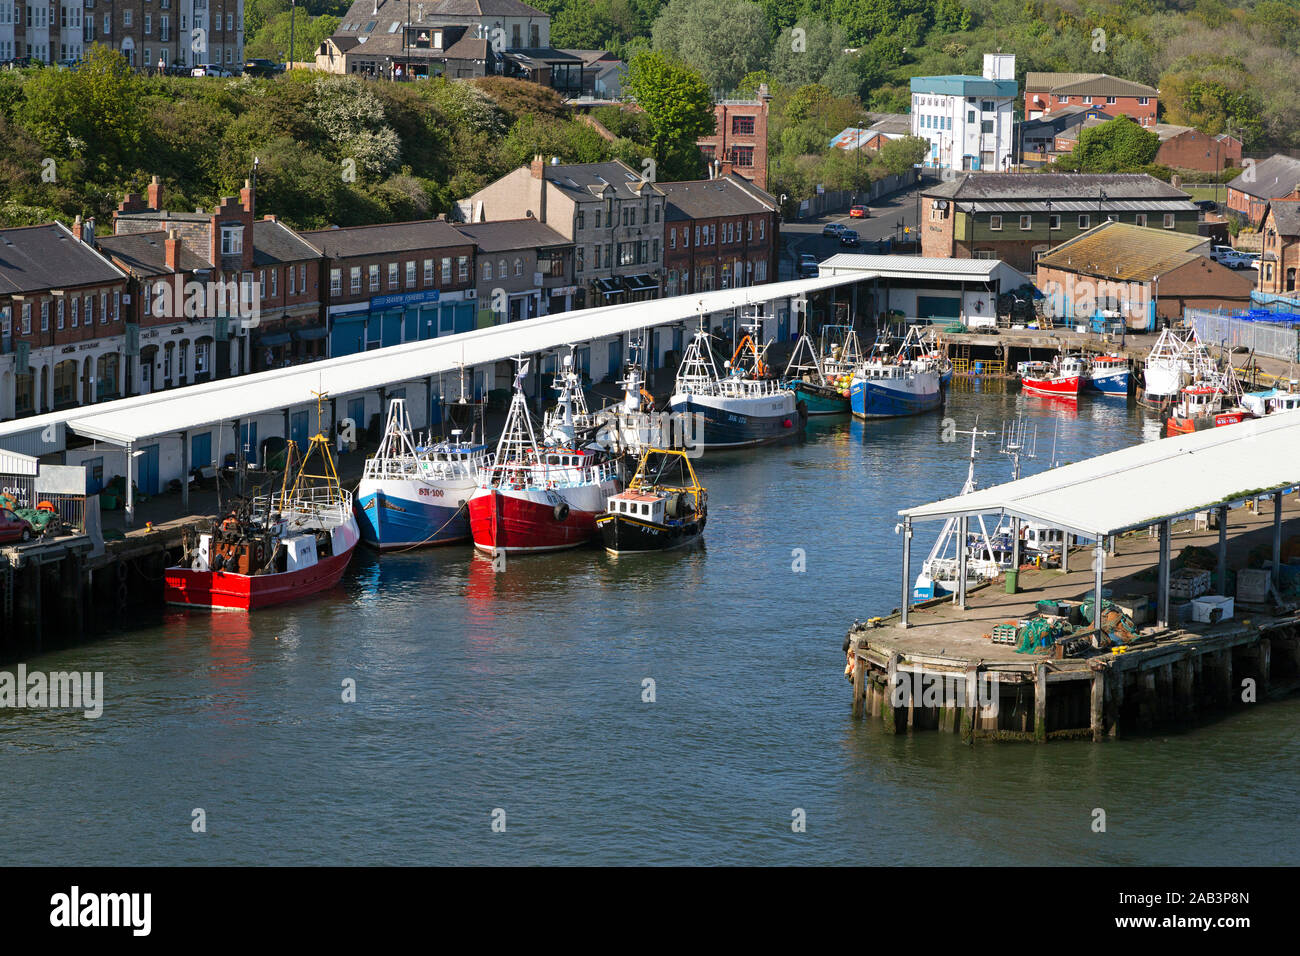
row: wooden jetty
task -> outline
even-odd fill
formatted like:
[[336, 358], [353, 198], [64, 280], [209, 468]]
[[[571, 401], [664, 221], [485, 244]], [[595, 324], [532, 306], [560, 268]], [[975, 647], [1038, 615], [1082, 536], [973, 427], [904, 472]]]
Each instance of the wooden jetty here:
[[[888, 617], [853, 624], [845, 642], [854, 716], [879, 717], [886, 730], [937, 729], [978, 737], [1045, 741], [1057, 737], [1103, 738], [1192, 721], [1215, 710], [1239, 706], [1300, 688], [1300, 613], [1280, 595], [1284, 538], [1291, 549], [1300, 530], [1300, 498], [1282, 493], [1300, 484], [1300, 414], [1288, 420], [1248, 422], [1126, 450], [904, 512], [903, 587], [908, 602]], [[1020, 568], [1010, 583], [1005, 575], [979, 588], [911, 605], [910, 521], [993, 511], [992, 504], [1020, 519], [1043, 520], [1046, 509], [1062, 516], [1060, 527], [1083, 537], [1078, 514], [1096, 522], [1095, 544], [1065, 555], [1062, 569]], [[1155, 622], [1112, 648], [1102, 622], [1082, 626], [1050, 648], [1030, 654], [991, 640], [995, 627], [1032, 618], [1040, 601], [1079, 601], [1099, 591], [1120, 606], [1155, 603]], [[1170, 598], [1171, 552], [1193, 545], [1216, 557], [1215, 593], [1224, 595], [1228, 570], [1270, 563], [1268, 604], [1237, 604], [1230, 619], [1201, 625], [1173, 615]], [[1167, 477], [1191, 469], [1201, 470], [1180, 484]], [[1136, 500], [1109, 503], [1127, 486]], [[1239, 475], [1227, 464], [1240, 459]]]

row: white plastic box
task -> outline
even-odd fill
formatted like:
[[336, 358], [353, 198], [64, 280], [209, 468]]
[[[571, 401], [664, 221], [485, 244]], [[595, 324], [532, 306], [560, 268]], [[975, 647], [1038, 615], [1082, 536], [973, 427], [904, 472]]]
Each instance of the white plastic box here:
[[1233, 617], [1234, 601], [1232, 597], [1216, 595], [1208, 595], [1194, 599], [1191, 603], [1193, 620], [1202, 623], [1216, 623], [1229, 620]]

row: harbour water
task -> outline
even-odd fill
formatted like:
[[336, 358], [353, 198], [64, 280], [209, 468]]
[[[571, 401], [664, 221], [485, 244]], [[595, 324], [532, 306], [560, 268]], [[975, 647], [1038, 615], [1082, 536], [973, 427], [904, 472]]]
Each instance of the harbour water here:
[[[876, 723], [851, 720], [841, 643], [852, 620], [888, 612], [898, 603], [900, 542], [893, 532], [898, 508], [956, 493], [965, 477], [968, 439], [943, 442], [943, 418], [996, 430], [1021, 411], [1037, 422], [1038, 454], [1026, 473], [1059, 461], [1075, 460], [1144, 440], [1144, 412], [1109, 398], [1084, 398], [1076, 409], [1012, 392], [956, 392], [944, 413], [869, 424], [813, 420], [804, 443], [705, 457], [695, 463], [711, 499], [705, 546], [669, 555], [614, 559], [597, 549], [509, 560], [504, 572], [463, 548], [357, 557], [339, 589], [318, 599], [248, 615], [171, 612], [83, 646], [27, 659], [28, 669], [103, 671], [105, 701], [98, 721], [67, 712], [0, 710], [0, 825], [11, 864], [755, 863], [768, 864], [1270, 864], [1295, 862], [1300, 700], [1266, 704], [1181, 734], [1093, 743], [965, 745], [953, 734], [883, 735]], [[988, 439], [977, 473], [982, 485], [1007, 479], [1010, 466]], [[915, 550], [923, 556], [937, 527], [918, 533]], [[1095, 809], [1106, 811], [1106, 832], [1094, 832]], [[204, 810], [206, 833], [190, 827], [197, 808]], [[356, 703], [342, 701], [347, 680], [355, 680]], [[505, 832], [493, 831], [495, 810], [504, 810]]]

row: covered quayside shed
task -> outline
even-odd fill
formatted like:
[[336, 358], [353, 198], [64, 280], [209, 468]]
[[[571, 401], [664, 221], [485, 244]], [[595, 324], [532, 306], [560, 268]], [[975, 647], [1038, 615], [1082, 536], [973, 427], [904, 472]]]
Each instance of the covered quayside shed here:
[[[240, 446], [257, 443], [252, 436], [259, 417], [301, 441], [315, 429], [314, 392], [326, 392], [332, 402], [363, 402], [367, 415], [387, 389], [412, 385], [426, 389], [431, 402], [436, 378], [445, 373], [490, 369], [497, 362], [577, 344], [619, 340], [619, 336], [764, 305], [764, 335], [777, 332], [777, 311], [788, 312], [792, 303], [816, 292], [854, 285], [864, 277], [856, 274], [803, 279], [562, 313], [327, 360], [82, 407], [0, 424], [0, 448], [39, 456], [62, 455], [66, 464], [80, 464], [86, 456], [103, 455], [98, 444], [94, 450], [68, 450], [66, 432], [121, 449], [127, 491], [126, 512], [128, 528], [134, 516], [134, 485], [143, 466], [156, 478], [185, 477], [195, 466], [218, 463], [212, 456], [224, 446], [205, 442], [196, 459], [194, 435], [212, 435], [233, 421], [240, 430]], [[170, 449], [160, 465], [158, 448], [164, 439]], [[181, 481], [183, 504], [188, 507], [188, 482]], [[330, 422], [344, 416], [332, 412]]]
[[[907, 627], [911, 593], [910, 543], [913, 522], [958, 518], [960, 541], [965, 541], [970, 517], [999, 513], [1015, 520], [1017, 542], [1013, 566], [1019, 565], [1019, 520], [1035, 521], [1095, 542], [1095, 594], [1102, 595], [1105, 539], [1131, 531], [1158, 527], [1157, 624], [1163, 628], [1169, 623], [1170, 531], [1173, 520], [1218, 509], [1218, 548], [1217, 587], [1222, 594], [1226, 581], [1228, 508], [1270, 495], [1273, 499], [1272, 571], [1274, 588], [1279, 584], [1282, 531], [1282, 496], [1300, 484], [1300, 412], [1283, 414], [1141, 444], [1014, 481], [901, 511], [903, 540], [901, 627]], [[958, 604], [965, 607], [965, 548], [958, 548]], [[1102, 601], [1096, 600], [1093, 624], [1099, 634]]]

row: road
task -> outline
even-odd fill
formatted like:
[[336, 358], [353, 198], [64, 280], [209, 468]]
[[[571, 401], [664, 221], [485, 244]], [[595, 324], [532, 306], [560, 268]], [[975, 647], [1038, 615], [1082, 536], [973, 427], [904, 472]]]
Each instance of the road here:
[[[783, 222], [781, 228], [782, 250], [780, 265], [780, 279], [794, 279], [799, 255], [810, 252], [820, 261], [840, 251], [859, 251], [872, 254], [877, 251], [876, 242], [890, 237], [901, 238], [905, 227], [915, 227], [917, 220], [917, 195], [922, 186], [917, 186], [887, 196], [869, 206], [870, 216], [865, 219], [850, 219], [847, 210], [815, 219]], [[858, 232], [862, 242], [860, 247], [841, 247], [837, 238], [822, 236], [822, 229], [829, 223], [840, 223]]]

